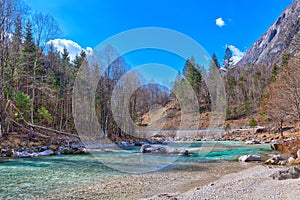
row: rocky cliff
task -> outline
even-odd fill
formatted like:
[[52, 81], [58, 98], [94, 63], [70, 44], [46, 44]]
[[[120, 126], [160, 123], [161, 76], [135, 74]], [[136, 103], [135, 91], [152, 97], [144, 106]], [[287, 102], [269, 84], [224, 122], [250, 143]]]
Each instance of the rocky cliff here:
[[236, 64], [239, 66], [246, 66], [250, 64], [258, 64], [267, 66], [271, 66], [276, 63], [280, 64], [282, 56], [285, 54], [289, 54], [294, 55], [298, 52], [300, 52], [300, 0], [296, 0], [287, 8], [271, 26], [253, 45], [245, 54], [243, 58]]

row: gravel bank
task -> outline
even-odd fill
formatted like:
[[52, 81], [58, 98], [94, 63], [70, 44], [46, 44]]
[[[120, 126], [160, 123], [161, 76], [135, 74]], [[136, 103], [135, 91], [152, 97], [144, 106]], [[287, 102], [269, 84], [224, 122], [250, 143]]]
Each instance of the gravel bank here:
[[279, 167], [272, 167], [259, 165], [237, 173], [232, 174], [228, 174], [224, 176], [218, 180], [201, 187], [197, 187], [185, 193], [177, 195], [169, 195], [169, 197], [158, 195], [154, 197], [148, 199], [178, 199], [183, 200], [187, 199], [189, 200], [196, 199], [194, 200], [215, 199], [225, 200], [246, 199], [256, 199], [260, 200], [273, 199], [279, 199], [292, 200], [299, 199], [300, 193], [300, 179], [278, 180], [274, 180], [269, 176], [281, 168]]
[[249, 163], [227, 162], [218, 162], [214, 163], [200, 163], [196, 165], [177, 167], [163, 171], [153, 173], [141, 174], [126, 174], [113, 176], [97, 181], [93, 184], [89, 183], [82, 186], [68, 186], [62, 191], [52, 193], [51, 196], [43, 196], [39, 199], [123, 199], [133, 199], [150, 198], [157, 194], [161, 194], [159, 198], [166, 198], [185, 193], [197, 187], [204, 186], [216, 180], [217, 180], [225, 174], [235, 173], [242, 170], [252, 167], [255, 164]]

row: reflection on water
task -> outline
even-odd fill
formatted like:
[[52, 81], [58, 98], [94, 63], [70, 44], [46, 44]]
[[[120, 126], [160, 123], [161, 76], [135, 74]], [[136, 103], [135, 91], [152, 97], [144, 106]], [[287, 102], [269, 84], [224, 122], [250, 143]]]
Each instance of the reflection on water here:
[[[124, 173], [118, 171], [110, 168], [100, 162], [91, 155], [61, 155], [50, 157], [22, 159], [0, 160], [0, 198], [9, 199], [31, 199], [37, 197], [41, 197], [52, 192], [68, 190], [68, 188], [73, 188], [81, 185], [124, 175]], [[115, 160], [113, 155], [117, 154], [125, 159], [130, 155], [130, 159], [134, 158], [139, 159], [141, 164], [143, 159], [147, 158], [148, 165], [152, 168], [156, 166], [159, 169], [163, 167], [163, 170], [172, 170], [179, 167], [187, 169], [194, 166], [201, 166], [201, 163], [212, 162], [216, 162], [224, 160], [232, 160], [244, 154], [251, 154], [266, 155], [272, 152], [269, 145], [259, 145], [251, 146], [236, 142], [219, 142], [215, 143], [205, 142], [196, 142], [191, 145], [184, 143], [173, 143], [169, 145], [174, 147], [191, 148], [201, 148], [200, 152], [193, 152], [190, 156], [162, 155], [139, 154], [139, 147], [133, 147], [125, 151], [113, 152], [96, 152], [97, 157], [106, 160], [106, 163], [111, 163], [111, 165], [121, 165], [128, 168], [133, 167], [139, 168], [133, 160], [132, 165], [127, 161], [125, 166], [121, 159]], [[210, 152], [205, 152], [205, 147], [209, 147], [214, 144], [214, 150]], [[178, 158], [173, 164], [168, 165], [170, 159]]]

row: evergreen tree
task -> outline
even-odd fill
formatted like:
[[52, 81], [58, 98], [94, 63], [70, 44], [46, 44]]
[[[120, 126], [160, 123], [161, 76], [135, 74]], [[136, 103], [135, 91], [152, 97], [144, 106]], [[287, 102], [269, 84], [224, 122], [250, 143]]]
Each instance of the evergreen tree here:
[[224, 68], [227, 68], [228, 69], [230, 65], [231, 65], [233, 61], [232, 60], [232, 55], [233, 57], [231, 49], [227, 46], [225, 52], [225, 57], [224, 55], [223, 62]]
[[215, 53], [213, 53], [211, 58], [210, 67], [213, 67], [211, 66], [218, 68], [220, 68], [220, 65], [218, 61], [217, 57]]
[[25, 74], [25, 87], [26, 94], [31, 95], [29, 94], [30, 82], [29, 77], [32, 77], [34, 64], [36, 55], [37, 48], [34, 42], [33, 34], [32, 29], [32, 23], [29, 21], [28, 21], [25, 28], [25, 39], [23, 45], [23, 62]]
[[12, 89], [13, 87], [15, 91], [18, 91], [19, 85], [18, 86], [18, 81], [19, 77], [16, 77], [23, 71], [20, 65], [21, 65], [21, 58], [22, 38], [23, 37], [22, 30], [22, 20], [20, 14], [16, 19], [14, 26], [14, 32], [12, 38], [12, 43], [11, 56], [10, 61], [11, 59], [11, 64], [9, 73], [8, 77], [9, 77], [10, 84], [9, 84]]

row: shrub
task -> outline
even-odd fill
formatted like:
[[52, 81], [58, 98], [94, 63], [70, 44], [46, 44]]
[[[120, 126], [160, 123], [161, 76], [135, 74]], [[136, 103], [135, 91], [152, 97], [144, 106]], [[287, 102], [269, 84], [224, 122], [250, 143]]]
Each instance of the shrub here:
[[50, 124], [52, 120], [52, 116], [50, 112], [49, 114], [49, 111], [44, 107], [42, 107], [38, 109], [38, 117], [40, 121], [40, 123], [45, 123]]

